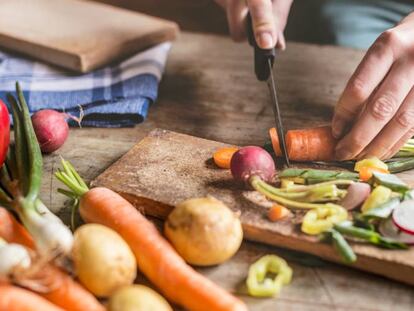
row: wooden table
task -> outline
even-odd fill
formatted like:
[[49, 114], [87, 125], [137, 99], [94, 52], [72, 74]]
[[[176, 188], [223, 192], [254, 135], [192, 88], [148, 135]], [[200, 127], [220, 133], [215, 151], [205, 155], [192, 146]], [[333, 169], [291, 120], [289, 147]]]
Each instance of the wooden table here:
[[[161, 86], [159, 100], [151, 109], [147, 120], [134, 128], [122, 129], [72, 129], [68, 140], [60, 154], [71, 161], [87, 180], [91, 180], [117, 159], [152, 129], [159, 127], [207, 138], [241, 145], [254, 144], [261, 145], [267, 137], [267, 130], [273, 123], [266, 85], [256, 81], [252, 69], [252, 50], [245, 45], [236, 45], [226, 38], [212, 35], [183, 33], [173, 47]], [[314, 266], [305, 266], [299, 263], [305, 257], [290, 252], [253, 243], [245, 242], [236, 256], [226, 263], [218, 267], [198, 269], [204, 274], [230, 291], [236, 293], [247, 302], [251, 310], [293, 310], [297, 311], [358, 310], [362, 311], [393, 310], [409, 311], [414, 309], [414, 289], [407, 286], [375, 276], [330, 263], [314, 262]], [[290, 43], [287, 50], [278, 57], [276, 67], [279, 95], [286, 127], [293, 128], [315, 125], [329, 122], [334, 104], [346, 81], [364, 53], [354, 50]], [[266, 253], [275, 253], [287, 258], [294, 270], [293, 283], [284, 289], [279, 299], [254, 299], [245, 295], [244, 281], [249, 264]], [[55, 192], [59, 184], [52, 176], [59, 164], [59, 153], [45, 157], [45, 170], [42, 195], [44, 202], [67, 219], [68, 207], [64, 205], [64, 198]]]

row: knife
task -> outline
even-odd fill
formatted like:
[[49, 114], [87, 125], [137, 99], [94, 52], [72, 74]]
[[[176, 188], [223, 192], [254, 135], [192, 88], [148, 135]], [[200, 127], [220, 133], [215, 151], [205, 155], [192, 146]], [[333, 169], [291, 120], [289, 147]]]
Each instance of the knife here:
[[276, 53], [275, 52], [275, 48], [269, 49], [262, 49], [258, 46], [254, 36], [250, 12], [247, 17], [247, 31], [249, 44], [254, 47], [254, 65], [256, 77], [260, 81], [266, 81], [270, 92], [271, 100], [271, 104], [275, 120], [275, 124], [279, 141], [281, 146], [282, 156], [284, 159], [286, 166], [289, 167], [290, 163], [288, 157], [286, 147], [285, 136], [279, 106], [273, 71], [273, 66]]

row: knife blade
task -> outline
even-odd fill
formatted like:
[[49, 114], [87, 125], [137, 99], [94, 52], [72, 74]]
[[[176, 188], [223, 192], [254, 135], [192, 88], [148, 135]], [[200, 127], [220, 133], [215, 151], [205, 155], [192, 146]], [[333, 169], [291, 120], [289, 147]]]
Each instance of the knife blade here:
[[287, 154], [285, 138], [285, 133], [283, 129], [283, 125], [279, 106], [273, 69], [274, 59], [276, 54], [275, 52], [275, 48], [269, 49], [262, 49], [258, 46], [254, 36], [250, 12], [247, 17], [247, 31], [249, 44], [254, 47], [254, 65], [256, 77], [260, 81], [267, 81], [268, 88], [270, 93], [272, 110], [274, 115], [275, 124], [283, 158], [287, 168], [291, 165]]
[[285, 138], [285, 133], [283, 127], [280, 110], [278, 100], [274, 76], [273, 71], [272, 61], [268, 58], [268, 65], [270, 74], [267, 82], [271, 97], [272, 107], [273, 112], [275, 120], [276, 129], [278, 137], [281, 147], [282, 156], [284, 159], [286, 166], [289, 167], [290, 163], [287, 153]]

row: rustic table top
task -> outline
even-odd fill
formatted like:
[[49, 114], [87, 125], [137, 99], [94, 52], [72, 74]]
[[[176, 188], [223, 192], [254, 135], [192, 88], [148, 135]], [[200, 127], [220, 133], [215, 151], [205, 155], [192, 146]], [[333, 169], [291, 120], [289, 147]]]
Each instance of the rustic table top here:
[[[45, 157], [45, 167], [42, 196], [45, 203], [67, 220], [69, 213], [64, 197], [56, 193], [59, 183], [52, 177], [59, 164], [59, 154], [70, 160], [88, 181], [96, 177], [150, 131], [158, 127], [215, 140], [241, 145], [262, 144], [267, 138], [267, 130], [273, 122], [267, 87], [255, 79], [252, 66], [252, 51], [245, 44], [237, 45], [227, 38], [213, 35], [182, 33], [179, 39], [174, 43], [160, 89], [158, 102], [150, 109], [148, 120], [134, 128], [120, 129], [72, 129], [68, 141], [59, 152]], [[239, 252], [229, 261], [217, 267], [199, 269], [199, 271], [230, 291], [240, 296], [249, 306], [250, 310], [287, 310], [304, 311], [347, 310], [374, 311], [391, 310], [414, 311], [414, 289], [399, 283], [341, 266], [316, 260], [306, 256], [245, 241]], [[285, 127], [289, 129], [321, 124], [329, 122], [333, 106], [347, 79], [363, 55], [361, 51], [339, 48], [290, 43], [286, 52], [279, 53], [276, 64], [277, 84]], [[285, 288], [278, 299], [256, 299], [248, 297], [243, 286], [249, 264], [266, 253], [275, 253], [285, 257], [294, 269], [293, 283]]]

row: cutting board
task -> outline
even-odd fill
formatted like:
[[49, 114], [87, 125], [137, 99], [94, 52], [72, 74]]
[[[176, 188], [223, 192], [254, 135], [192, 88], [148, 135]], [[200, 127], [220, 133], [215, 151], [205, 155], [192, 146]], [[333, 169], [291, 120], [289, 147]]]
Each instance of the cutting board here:
[[103, 4], [88, 1], [70, 0], [0, 0], [0, 46], [63, 67], [80, 72], [87, 72], [133, 54], [148, 47], [161, 42], [174, 39], [178, 31], [177, 25], [172, 22]]
[[[301, 233], [297, 217], [275, 222], [267, 221], [266, 212], [271, 203], [255, 191], [246, 190], [246, 187], [233, 181], [230, 171], [217, 168], [212, 161], [211, 156], [215, 150], [228, 145], [221, 143], [164, 130], [158, 129], [152, 132], [92, 182], [92, 186], [102, 186], [107, 187], [119, 193], [145, 214], [158, 217], [165, 218], [176, 204], [186, 199], [211, 195], [225, 202], [229, 207], [240, 215], [246, 239], [304, 252], [312, 254], [331, 261], [342, 263], [340, 258], [332, 246], [319, 242], [316, 237], [308, 236]], [[414, 285], [414, 247], [409, 250], [384, 250], [365, 244], [354, 243], [353, 248], [359, 259], [351, 266], [356, 268]]]

